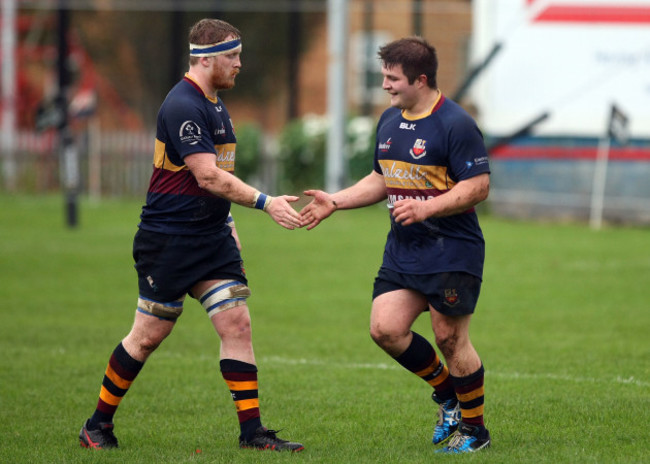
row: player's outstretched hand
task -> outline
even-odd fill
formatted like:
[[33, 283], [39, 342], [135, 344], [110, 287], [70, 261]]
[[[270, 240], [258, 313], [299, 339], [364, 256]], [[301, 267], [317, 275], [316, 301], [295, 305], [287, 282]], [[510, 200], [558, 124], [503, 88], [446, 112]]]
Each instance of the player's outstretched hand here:
[[302, 223], [300, 214], [294, 210], [290, 203], [300, 200], [299, 197], [295, 196], [282, 195], [273, 198], [270, 204], [267, 206], [266, 211], [276, 223], [290, 230], [302, 227]]
[[300, 213], [302, 220], [302, 226], [307, 226], [307, 230], [310, 230], [317, 226], [320, 222], [331, 215], [337, 208], [336, 204], [328, 193], [320, 190], [308, 190], [303, 192], [305, 195], [313, 197], [313, 200], [300, 211]]

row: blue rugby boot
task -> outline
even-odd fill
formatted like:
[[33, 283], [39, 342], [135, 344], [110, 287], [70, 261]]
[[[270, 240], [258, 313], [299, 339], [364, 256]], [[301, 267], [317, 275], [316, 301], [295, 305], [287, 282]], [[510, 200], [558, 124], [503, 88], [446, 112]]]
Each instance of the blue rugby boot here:
[[438, 420], [435, 426], [432, 440], [433, 444], [438, 444], [445, 441], [457, 430], [461, 417], [461, 415], [459, 403], [456, 397], [446, 400], [442, 400], [436, 396], [435, 391], [432, 395], [432, 399], [439, 404], [438, 415]]
[[438, 453], [466, 453], [478, 451], [489, 447], [491, 443], [491, 440], [489, 432], [485, 427], [475, 426], [470, 426], [460, 421], [457, 431], [452, 436], [447, 446], [435, 451]]

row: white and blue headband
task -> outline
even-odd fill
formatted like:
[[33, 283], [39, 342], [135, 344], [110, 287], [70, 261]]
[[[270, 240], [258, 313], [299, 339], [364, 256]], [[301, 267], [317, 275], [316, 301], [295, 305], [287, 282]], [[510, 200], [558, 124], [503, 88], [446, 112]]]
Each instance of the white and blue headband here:
[[213, 44], [202, 45], [192, 44], [189, 45], [191, 57], [210, 57], [233, 52], [240, 51], [242, 47], [241, 43], [241, 39], [232, 39]]

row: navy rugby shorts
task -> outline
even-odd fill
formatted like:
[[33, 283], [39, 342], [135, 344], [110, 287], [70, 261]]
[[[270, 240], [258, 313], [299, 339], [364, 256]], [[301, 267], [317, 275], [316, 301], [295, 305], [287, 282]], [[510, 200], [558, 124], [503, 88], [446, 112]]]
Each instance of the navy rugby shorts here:
[[191, 288], [200, 281], [211, 280], [232, 279], [247, 285], [243, 264], [240, 253], [232, 236], [230, 227], [226, 227], [221, 231], [214, 234], [193, 236], [169, 235], [139, 229], [134, 238], [133, 247], [133, 256], [138, 277], [139, 296], [162, 303], [174, 301], [189, 293]]
[[401, 273], [381, 267], [375, 279], [373, 293], [373, 300], [380, 295], [400, 289], [408, 289], [416, 291], [424, 295], [429, 304], [437, 311], [448, 316], [456, 316], [472, 314], [476, 307], [481, 287], [481, 279], [473, 275], [463, 272], [450, 272], [419, 275]]

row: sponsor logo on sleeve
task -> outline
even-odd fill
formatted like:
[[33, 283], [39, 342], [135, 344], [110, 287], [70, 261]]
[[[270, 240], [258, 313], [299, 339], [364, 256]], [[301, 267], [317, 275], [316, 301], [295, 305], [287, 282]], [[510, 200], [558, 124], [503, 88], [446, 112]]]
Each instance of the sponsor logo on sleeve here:
[[194, 121], [188, 120], [181, 125], [179, 132], [179, 138], [181, 143], [187, 143], [191, 145], [197, 144], [202, 138], [201, 133], [200, 127]]
[[387, 141], [384, 143], [379, 143], [378, 147], [381, 152], [388, 152], [390, 149], [392, 142], [390, 136]]
[[467, 161], [465, 162], [467, 169], [471, 169], [473, 166], [477, 166], [488, 163], [488, 159], [487, 155], [482, 157], [474, 158], [473, 161]]
[[215, 136], [225, 135], [226, 131], [225, 126], [222, 124], [220, 128], [215, 129], [214, 134], [215, 132]]

